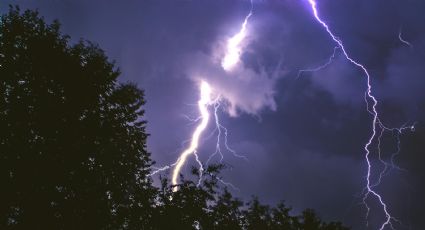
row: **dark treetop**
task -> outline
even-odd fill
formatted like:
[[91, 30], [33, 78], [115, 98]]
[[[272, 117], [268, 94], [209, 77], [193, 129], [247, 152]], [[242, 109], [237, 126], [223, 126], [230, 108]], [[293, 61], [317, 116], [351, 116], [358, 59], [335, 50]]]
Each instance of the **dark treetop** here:
[[194, 182], [183, 179], [178, 192], [173, 192], [168, 180], [163, 177], [161, 189], [154, 187], [149, 175], [152, 162], [146, 148], [147, 135], [143, 118], [144, 93], [131, 83], [122, 84], [117, 82], [119, 72], [98, 47], [90, 42], [81, 41], [74, 45], [69, 44], [68, 37], [60, 34], [58, 21], [49, 25], [34, 11], [20, 12], [19, 8], [11, 7], [8, 13], [2, 16], [0, 29], [0, 229], [7, 229], [256, 229], [319, 229], [328, 230], [347, 229], [340, 224], [322, 222], [312, 210], [307, 209], [299, 216], [290, 215], [290, 209], [280, 202], [276, 207], [261, 204], [257, 198], [245, 204], [218, 185], [218, 174], [224, 165], [213, 165], [205, 170], [203, 184], [198, 188]]

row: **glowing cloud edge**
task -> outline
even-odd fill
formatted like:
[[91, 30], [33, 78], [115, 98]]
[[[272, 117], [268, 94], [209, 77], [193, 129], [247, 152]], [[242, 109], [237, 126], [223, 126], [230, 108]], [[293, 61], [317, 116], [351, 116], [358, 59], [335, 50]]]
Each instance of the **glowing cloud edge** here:
[[246, 29], [248, 22], [249, 18], [252, 16], [253, 12], [253, 3], [251, 0], [251, 8], [248, 14], [245, 18], [243, 23], [242, 23], [240, 31], [232, 37], [228, 39], [227, 44], [227, 51], [221, 63], [222, 67], [225, 71], [231, 71], [236, 65], [239, 62], [242, 51], [241, 45], [242, 41], [246, 38], [247, 34], [246, 33]]

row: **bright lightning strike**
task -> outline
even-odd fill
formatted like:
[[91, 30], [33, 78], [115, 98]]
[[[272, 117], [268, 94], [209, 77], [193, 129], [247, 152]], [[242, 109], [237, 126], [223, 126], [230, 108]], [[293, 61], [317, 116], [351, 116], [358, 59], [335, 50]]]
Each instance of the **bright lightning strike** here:
[[[178, 179], [182, 166], [186, 163], [187, 159], [190, 155], [194, 155], [195, 159], [199, 166], [199, 175], [197, 186], [200, 186], [204, 170], [203, 166], [197, 153], [201, 136], [206, 129], [210, 120], [210, 114], [208, 110], [208, 106], [214, 106], [214, 115], [216, 127], [218, 134], [216, 148], [216, 152], [211, 155], [208, 160], [207, 163], [211, 160], [213, 156], [219, 153], [221, 157], [220, 163], [223, 158], [220, 141], [222, 132], [224, 129], [224, 144], [227, 150], [237, 157], [246, 158], [238, 154], [227, 145], [227, 129], [219, 122], [218, 115], [218, 109], [220, 106], [220, 95], [213, 99], [211, 97], [213, 90], [207, 82], [202, 81], [200, 87], [200, 98], [198, 102], [198, 108], [200, 113], [200, 117], [196, 119], [190, 119], [191, 121], [196, 122], [201, 121], [195, 129], [190, 140], [190, 144], [180, 155], [175, 163], [159, 168], [154, 168], [155, 170], [150, 174], [151, 176], [163, 171], [173, 168], [172, 179], [173, 190], [175, 193], [178, 189], [177, 185], [178, 183]], [[235, 186], [216, 177], [217, 180], [223, 184], [238, 190]]]
[[224, 70], [228, 71], [232, 70], [239, 61], [240, 60], [240, 56], [242, 52], [241, 43], [245, 38], [247, 34], [246, 28], [248, 23], [249, 18], [252, 16], [253, 7], [253, 3], [252, 0], [251, 1], [251, 8], [248, 14], [245, 18], [243, 23], [242, 23], [240, 31], [232, 37], [227, 41], [227, 50], [225, 55], [221, 63]]
[[249, 159], [245, 156], [237, 154], [236, 151], [229, 147], [228, 142], [228, 132], [227, 128], [223, 126], [220, 122], [218, 114], [218, 108], [219, 110], [221, 104], [219, 100], [217, 100], [214, 106], [214, 115], [217, 134], [216, 148], [214, 153], [210, 155], [206, 163], [208, 166], [208, 163], [217, 155], [221, 156], [220, 157], [220, 163], [223, 161], [224, 157], [221, 147], [221, 144], [222, 134], [224, 130], [224, 144], [225, 150], [226, 150], [234, 155], [235, 157], [243, 159], [247, 161]]
[[[329, 27], [321, 18], [318, 13], [316, 0], [308, 0], [312, 10], [314, 17], [318, 23], [320, 23], [334, 42], [336, 42], [346, 59], [362, 70], [366, 77], [367, 83], [367, 88], [365, 94], [365, 100], [367, 104], [367, 111], [373, 116], [372, 133], [364, 147], [365, 153], [365, 159], [367, 163], [366, 187], [365, 188], [366, 192], [363, 198], [363, 202], [367, 209], [367, 214], [370, 212], [366, 200], [371, 195], [378, 200], [385, 214], [385, 220], [380, 227], [380, 230], [382, 230], [388, 225], [393, 229], [393, 221], [399, 222], [393, 217], [388, 210], [388, 206], [384, 201], [381, 195], [374, 189], [380, 182], [384, 173], [385, 172], [381, 172], [378, 182], [372, 184], [371, 179], [371, 169], [372, 165], [370, 159], [371, 152], [370, 147], [372, 143], [377, 136], [377, 129], [382, 129], [378, 137], [378, 152], [380, 160], [382, 160], [380, 154], [380, 140], [383, 132], [388, 131], [397, 130], [397, 135], [399, 135], [407, 127], [403, 127], [399, 129], [391, 129], [386, 127], [381, 123], [377, 109], [378, 100], [372, 95], [372, 87], [370, 81], [370, 76], [368, 70], [361, 64], [350, 57], [346, 51], [342, 41], [331, 31]], [[401, 37], [401, 33], [400, 31], [399, 36], [400, 41], [409, 46], [411, 45]], [[393, 155], [392, 159], [399, 153], [399, 137], [397, 137], [398, 151]], [[373, 104], [370, 107], [369, 101]], [[409, 128], [414, 129], [414, 125]]]
[[[208, 110], [208, 105], [212, 104], [211, 95], [212, 91], [210, 86], [207, 82], [203, 81], [200, 87], [200, 95], [201, 93], [200, 99], [198, 102], [198, 107], [202, 118], [200, 124], [196, 128], [193, 134], [190, 142], [190, 146], [185, 150], [183, 151], [175, 164], [175, 167], [173, 171], [172, 178], [172, 185], [177, 185], [178, 181], [178, 177], [182, 167], [186, 161], [188, 156], [192, 154], [195, 154], [197, 149], [199, 145], [199, 142], [201, 135], [206, 128], [208, 124], [210, 117]], [[173, 191], [177, 191], [177, 187], [173, 187]], [[196, 156], [198, 163], [199, 161], [197, 155]]]
[[[203, 81], [200, 88], [201, 96], [200, 100], [198, 102], [198, 106], [201, 116], [197, 119], [195, 121], [201, 120], [201, 123], [198, 125], [193, 134], [190, 142], [190, 146], [182, 152], [180, 156], [174, 164], [162, 168], [158, 168], [150, 175], [153, 175], [157, 173], [168, 169], [174, 167], [172, 178], [173, 191], [177, 191], [178, 176], [189, 155], [195, 155], [196, 160], [200, 167], [198, 185], [199, 186], [202, 180], [203, 168], [201, 161], [196, 153], [201, 135], [204, 131], [209, 123], [210, 117], [208, 110], [208, 106], [214, 104], [214, 115], [216, 126], [218, 133], [216, 148], [216, 151], [208, 159], [207, 164], [215, 155], [219, 154], [221, 158], [220, 161], [224, 158], [220, 148], [220, 142], [222, 131], [224, 129], [224, 144], [227, 150], [232, 153], [234, 156], [246, 159], [245, 157], [238, 154], [227, 145], [227, 129], [219, 123], [218, 113], [218, 109], [220, 105], [219, 98], [212, 100], [211, 97], [212, 90], [210, 86], [207, 82]], [[224, 70], [229, 71], [238, 63], [242, 51], [241, 42], [246, 38], [246, 29], [249, 18], [252, 16], [253, 6], [252, 0], [251, 1], [251, 8], [247, 16], [246, 16], [239, 32], [227, 41], [227, 51], [222, 61], [222, 66]], [[219, 178], [218, 180], [222, 183], [233, 188], [236, 188], [229, 183], [225, 182]]]

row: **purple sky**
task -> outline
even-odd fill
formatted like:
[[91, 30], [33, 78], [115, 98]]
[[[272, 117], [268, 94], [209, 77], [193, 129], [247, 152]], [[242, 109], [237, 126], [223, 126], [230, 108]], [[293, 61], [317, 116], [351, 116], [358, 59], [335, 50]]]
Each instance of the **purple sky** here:
[[[65, 32], [75, 41], [82, 38], [97, 42], [122, 71], [121, 81], [134, 81], [145, 90], [147, 99], [146, 114], [150, 136], [148, 147], [158, 167], [175, 161], [182, 147], [182, 142], [188, 139], [195, 126], [185, 116], [197, 116], [198, 84], [192, 79], [201, 77], [210, 81], [224, 92], [233, 93], [238, 107], [237, 116], [231, 116], [224, 110], [220, 111], [221, 122], [229, 129], [229, 145], [240, 154], [246, 155], [250, 161], [243, 161], [227, 152], [224, 161], [229, 167], [224, 172], [224, 178], [241, 189], [233, 192], [237, 197], [248, 198], [252, 195], [259, 195], [262, 202], [273, 203], [283, 199], [297, 211], [314, 207], [325, 220], [340, 220], [354, 229], [365, 229], [365, 208], [361, 204], [361, 195], [365, 182], [366, 166], [363, 147], [369, 136], [372, 123], [363, 98], [366, 85], [365, 77], [337, 51], [333, 63], [323, 70], [313, 73], [304, 73], [297, 78], [299, 69], [313, 68], [326, 62], [336, 46], [313, 16], [306, 0], [255, 0], [254, 13], [249, 22], [247, 43], [242, 56], [241, 71], [231, 74], [225, 73], [213, 60], [225, 40], [236, 33], [249, 9], [249, 0], [153, 0], [120, 2], [116, 1], [50, 0], [38, 1], [34, 0], [0, 1], [0, 12], [7, 12], [7, 4], [18, 4], [24, 9], [38, 9], [47, 20], [59, 19]], [[414, 132], [406, 131], [400, 136], [402, 151], [394, 160], [403, 170], [390, 170], [377, 189], [388, 203], [390, 212], [404, 223], [396, 229], [420, 229], [425, 215], [425, 166], [423, 168], [425, 141], [425, 2], [420, 0], [349, 0], [343, 1], [317, 0], [321, 16], [344, 43], [348, 53], [367, 67], [371, 74], [374, 93], [379, 100], [378, 109], [386, 126], [396, 127], [417, 122]], [[383, 156], [387, 161], [396, 149], [396, 133], [387, 133], [383, 137]], [[381, 209], [371, 199], [370, 229], [375, 229], [383, 218]], [[214, 151], [215, 143], [213, 139], [204, 140], [199, 152], [203, 161]], [[377, 160], [376, 143], [372, 143], [372, 159], [375, 168], [373, 180], [382, 167]], [[398, 39], [400, 30], [404, 39], [412, 43], [411, 48]], [[214, 130], [212, 124], [206, 134]]]

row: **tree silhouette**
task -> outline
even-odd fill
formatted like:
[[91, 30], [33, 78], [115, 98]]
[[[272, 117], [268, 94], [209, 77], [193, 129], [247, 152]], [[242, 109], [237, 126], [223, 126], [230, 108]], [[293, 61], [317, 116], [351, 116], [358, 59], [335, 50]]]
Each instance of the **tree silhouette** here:
[[270, 229], [271, 217], [270, 210], [269, 206], [265, 205], [263, 205], [259, 202], [258, 197], [253, 197], [252, 202], [251, 200], [248, 204], [248, 208], [245, 212], [246, 225], [246, 229], [250, 230], [259, 229]]
[[297, 217], [294, 217], [290, 215], [291, 208], [287, 207], [284, 203], [285, 202], [281, 202], [276, 205], [276, 207], [272, 208], [272, 222], [270, 230], [271, 229], [275, 230], [282, 229], [286, 229], [288, 230], [297, 229], [299, 225], [299, 221]]
[[[320, 220], [313, 210], [307, 209], [299, 216], [293, 216], [290, 209], [283, 202], [274, 207], [262, 204], [256, 196], [247, 204], [234, 197], [221, 182], [220, 171], [225, 168], [222, 164], [204, 167], [201, 185], [181, 177], [177, 192], [173, 192], [174, 185], [170, 185], [168, 178], [162, 178], [160, 188], [155, 188], [149, 175], [152, 162], [146, 148], [146, 123], [143, 119], [144, 92], [131, 83], [118, 83], [119, 70], [107, 58], [102, 50], [92, 43], [83, 41], [71, 46], [68, 36], [60, 34], [58, 21], [49, 25], [34, 11], [20, 12], [18, 7], [11, 7], [8, 13], [1, 17], [0, 34], [0, 229], [185, 229], [256, 230], [342, 230], [347, 229], [339, 223], [327, 223]], [[194, 175], [199, 175], [198, 169], [193, 168]]]
[[320, 220], [316, 215], [316, 214], [313, 210], [309, 209], [305, 209], [307, 210], [304, 210], [301, 217], [303, 221], [302, 225], [301, 223], [302, 229], [309, 230], [313, 230], [320, 229], [321, 225], [321, 221]]
[[19, 8], [10, 8], [9, 13], [1, 17], [0, 46], [0, 139], [1, 211], [0, 215], [2, 228], [6, 227], [46, 229], [115, 229], [146, 225], [151, 214], [148, 209], [151, 205], [155, 194], [148, 175], [151, 162], [146, 146], [145, 122], [141, 118], [144, 112], [140, 107], [145, 103], [142, 91], [132, 84], [118, 84], [116, 80], [120, 73], [96, 45], [82, 41], [75, 45], [69, 45], [68, 37], [60, 34], [58, 21], [48, 26], [36, 12], [26, 11], [21, 15]]
[[233, 198], [231, 193], [225, 188], [224, 191], [217, 199], [216, 203], [212, 209], [212, 211], [214, 218], [213, 225], [213, 229], [234, 230], [241, 229], [243, 218], [241, 207], [243, 206], [243, 202], [237, 199]]

